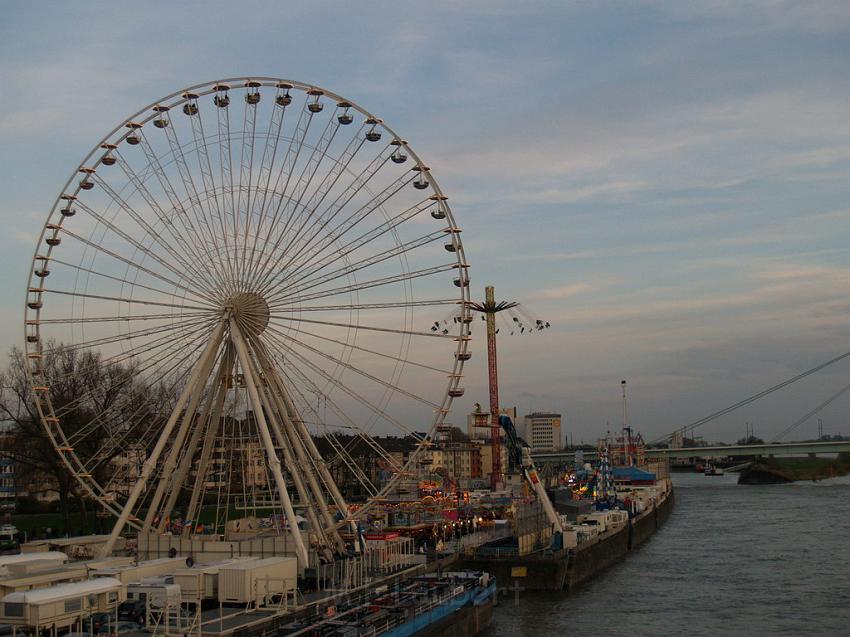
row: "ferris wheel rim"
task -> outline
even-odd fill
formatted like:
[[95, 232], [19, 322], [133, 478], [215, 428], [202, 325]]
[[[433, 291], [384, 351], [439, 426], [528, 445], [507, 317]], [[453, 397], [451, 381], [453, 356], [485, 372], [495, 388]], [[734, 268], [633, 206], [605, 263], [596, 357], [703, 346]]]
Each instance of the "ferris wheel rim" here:
[[[287, 83], [301, 90], [320, 90], [325, 97], [345, 103], [368, 119], [376, 119], [378, 125], [397, 140], [419, 169], [427, 174], [427, 181], [445, 213], [447, 226], [454, 232], [459, 232], [453, 213], [437, 180], [412, 147], [388, 125], [372, 113], [353, 101], [316, 85], [281, 78], [262, 76], [243, 76], [198, 83], [171, 93], [151, 103], [124, 120], [92, 147], [62, 187], [39, 234], [31, 262], [24, 308], [25, 338], [32, 313], [27, 304], [32, 289], [43, 286], [44, 280], [36, 275], [38, 262], [49, 263], [54, 246], [47, 247], [46, 254], [41, 248], [63, 201], [67, 196], [79, 197], [81, 186], [71, 187], [83, 168], [100, 166], [101, 159], [92, 160], [128, 123], [139, 120], [144, 126], [157, 116], [150, 111], [156, 106], [176, 99], [169, 107], [179, 106], [191, 100], [184, 95], [197, 91], [197, 96], [209, 95], [215, 92], [214, 85], [254, 81], [267, 88], [273, 84]], [[58, 429], [59, 437], [46, 421], [57, 420], [48, 390], [45, 397], [47, 410], [43, 410], [42, 399], [34, 400], [38, 413], [55, 449], [65, 464], [90, 495], [100, 501], [107, 510], [117, 513], [114, 496], [111, 502], [105, 486], [98, 483], [91, 475], [84, 475], [85, 467], [73, 452], [63, 451], [69, 446], [60, 439], [63, 430]], [[451, 377], [425, 438], [430, 439], [438, 425], [443, 423], [453, 401], [450, 389], [458, 384], [451, 379], [462, 374], [464, 360], [459, 354], [467, 352], [468, 332], [466, 325], [462, 323], [457, 343]], [[455, 260], [458, 264], [461, 278], [468, 281], [463, 243], [457, 235]], [[369, 500], [367, 508], [391, 490], [399, 482], [397, 476]], [[468, 285], [461, 285], [458, 302], [464, 312], [470, 301]], [[25, 339], [24, 352], [27, 357], [35, 350], [40, 354], [42, 350], [42, 340], [34, 344]], [[402, 468], [402, 472], [407, 472], [414, 464], [422, 449], [419, 444]], [[36, 387], [37, 380], [30, 365], [25, 365], [27, 378], [32, 388]], [[41, 310], [35, 311], [36, 331], [41, 330], [38, 320]]]

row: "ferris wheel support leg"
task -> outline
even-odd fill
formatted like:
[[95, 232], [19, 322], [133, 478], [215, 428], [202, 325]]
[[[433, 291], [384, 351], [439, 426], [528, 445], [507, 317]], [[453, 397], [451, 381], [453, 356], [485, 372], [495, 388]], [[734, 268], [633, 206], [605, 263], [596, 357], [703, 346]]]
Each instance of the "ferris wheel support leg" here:
[[[327, 546], [327, 539], [319, 522], [313, 505], [314, 501], [307, 489], [294, 461], [289, 441], [283, 432], [277, 417], [275, 408], [268, 396], [270, 388], [265, 389], [258, 392], [270, 428], [284, 456], [284, 461], [295, 485], [296, 490], [302, 503], [306, 505], [306, 511], [311, 527], [319, 537], [320, 543]], [[255, 366], [252, 371], [256, 372], [256, 378], [260, 377], [260, 369]]]
[[[199, 374], [194, 383], [194, 390], [182, 418], [181, 424], [177, 431], [168, 455], [164, 463], [160, 478], [155, 492], [149, 504], [143, 524], [143, 532], [148, 532], [151, 528], [153, 520], [159, 509], [167, 488], [173, 481], [178, 458], [194, 419], [195, 413], [204, 393], [204, 389], [215, 362], [215, 353], [218, 349], [220, 338], [211, 355], [204, 360]], [[168, 509], [164, 509], [157, 528], [160, 532], [165, 529], [165, 517], [171, 513]], [[179, 484], [175, 484], [175, 488], [179, 488]]]
[[272, 371], [272, 377], [289, 412], [296, 431], [300, 434], [305, 443], [305, 447], [312, 457], [314, 465], [318, 470], [332, 497], [343, 515], [348, 519], [349, 513], [347, 504], [318, 450], [312, 437], [304, 424], [303, 420], [299, 417], [294, 405], [282, 381], [276, 373]]
[[[203, 505], [202, 498], [203, 488], [207, 473], [210, 460], [216, 439], [216, 433], [221, 426], [221, 417], [228, 390], [228, 377], [232, 374], [235, 354], [232, 343], [228, 342], [224, 356], [223, 369], [225, 373], [215, 398], [215, 405], [208, 427], [208, 432], [205, 436], [189, 506], [186, 514], [198, 517], [200, 513], [199, 503]], [[188, 534], [188, 529], [184, 529], [184, 534]], [[198, 509], [198, 516], [194, 515]]]
[[[288, 437], [290, 446], [294, 449], [298, 458], [298, 465], [306, 477], [313, 495], [312, 501], [317, 503], [325, 525], [325, 533], [331, 532], [337, 549], [341, 554], [345, 551], [344, 544], [326, 502], [326, 497], [319, 484], [315, 474], [312, 470], [315, 465], [309, 457], [309, 452], [306, 448], [306, 442], [302, 439], [294, 421], [300, 421], [298, 414], [294, 412], [294, 406], [290, 405], [280, 391], [281, 384], [262, 344], [256, 342], [255, 351], [265, 374], [269, 389], [269, 393], [272, 397], [285, 426], [281, 431], [281, 435]], [[343, 515], [347, 515], [347, 509], [342, 509]]]
[[221, 320], [215, 329], [206, 347], [192, 373], [189, 381], [183, 390], [150, 455], [143, 464], [139, 478], [129, 496], [109, 537], [101, 550], [101, 558], [110, 556], [117, 540], [128, 520], [133, 508], [145, 487], [146, 483], [154, 469], [182, 410], [195, 386], [208, 359], [213, 357], [221, 341], [226, 321]]
[[282, 473], [280, 460], [277, 456], [268, 426], [263, 413], [262, 405], [256, 385], [246, 345], [235, 319], [231, 315], [230, 320], [230, 335], [236, 349], [237, 356], [243, 369], [246, 384], [254, 409], [254, 413], [272, 472], [278, 489], [296, 548], [299, 564], [303, 568], [307, 568], [309, 564], [308, 553], [297, 525], [295, 515]]
[[[171, 481], [171, 488], [163, 511], [170, 512], [175, 505], [182, 485], [189, 473], [198, 447], [200, 442], [202, 433], [208, 429], [209, 417], [223, 380], [228, 371], [226, 356], [222, 358], [216, 378], [215, 385], [193, 430], [186, 450]], [[161, 532], [164, 528], [164, 519], [162, 519], [158, 527]], [[188, 509], [184, 520], [189, 521], [194, 519], [189, 517]]]

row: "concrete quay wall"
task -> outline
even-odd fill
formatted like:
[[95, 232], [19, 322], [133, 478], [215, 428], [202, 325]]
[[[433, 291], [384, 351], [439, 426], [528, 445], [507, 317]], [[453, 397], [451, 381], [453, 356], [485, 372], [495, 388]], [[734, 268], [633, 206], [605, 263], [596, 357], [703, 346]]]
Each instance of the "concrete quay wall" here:
[[632, 535], [630, 543], [630, 548], [634, 548], [638, 546], [648, 539], [669, 517], [672, 511], [674, 504], [674, 493], [672, 488], [665, 499], [650, 511], [643, 512], [632, 519]]

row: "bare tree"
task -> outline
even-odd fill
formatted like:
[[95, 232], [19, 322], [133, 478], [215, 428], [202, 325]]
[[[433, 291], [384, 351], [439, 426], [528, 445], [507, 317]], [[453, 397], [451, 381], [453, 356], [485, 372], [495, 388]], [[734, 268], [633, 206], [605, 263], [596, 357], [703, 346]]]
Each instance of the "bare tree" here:
[[[164, 390], [138, 382], [138, 371], [134, 365], [119, 363], [105, 364], [99, 352], [79, 349], [51, 342], [45, 344], [41, 365], [50, 389], [50, 399], [64, 435], [74, 439], [74, 450], [77, 456], [87, 460], [87, 470], [100, 485], [110, 482], [114, 469], [113, 460], [122, 454], [132, 444], [144, 441], [149, 425], [155, 427], [160, 418]], [[26, 371], [27, 360], [21, 350], [14, 348], [10, 351], [8, 368], [0, 375], [0, 416], [10, 424], [0, 454], [13, 459], [17, 463], [22, 478], [29, 484], [48, 484], [57, 490], [66, 529], [70, 522], [70, 497], [77, 497], [85, 520], [87, 513], [86, 499], [82, 488], [58, 456], [49, 432], [43, 425], [34, 401]]]

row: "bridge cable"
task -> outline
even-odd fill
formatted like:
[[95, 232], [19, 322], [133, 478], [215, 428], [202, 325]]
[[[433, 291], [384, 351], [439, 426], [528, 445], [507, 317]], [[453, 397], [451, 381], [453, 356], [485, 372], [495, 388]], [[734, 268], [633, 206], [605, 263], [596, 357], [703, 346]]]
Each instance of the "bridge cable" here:
[[658, 442], [672, 438], [675, 434], [680, 433], [684, 434], [689, 430], [699, 427], [749, 404], [774, 392], [823, 369], [850, 356], [850, 352], [845, 353], [780, 383], [762, 391], [741, 401], [682, 427], [678, 428], [669, 434], [657, 438], [651, 442]]
[[826, 400], [800, 418], [787, 428], [777, 435], [775, 437], [773, 442], [780, 442], [780, 439], [808, 420], [841, 396], [850, 390], [850, 383], [841, 389]]

